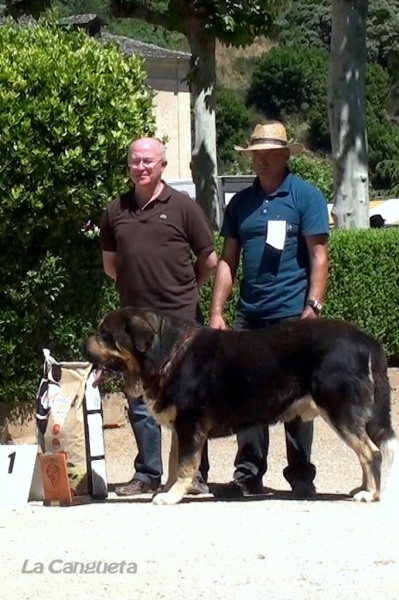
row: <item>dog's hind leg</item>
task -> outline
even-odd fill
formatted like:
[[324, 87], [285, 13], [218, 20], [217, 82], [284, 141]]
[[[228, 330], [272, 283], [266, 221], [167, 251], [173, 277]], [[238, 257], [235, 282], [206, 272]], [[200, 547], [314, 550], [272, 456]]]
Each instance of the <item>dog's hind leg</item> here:
[[208, 434], [197, 426], [193, 432], [193, 427], [184, 425], [180, 427], [176, 421], [175, 426], [175, 430], [177, 442], [178, 456], [176, 474], [176, 480], [167, 491], [159, 493], [153, 497], [152, 503], [160, 505], [173, 505], [178, 503], [189, 491], [200, 465], [202, 449]]
[[369, 437], [365, 431], [358, 435], [351, 432], [346, 429], [341, 429], [339, 433], [343, 440], [354, 450], [358, 457], [361, 465], [363, 477], [362, 478], [362, 485], [358, 488], [352, 490], [351, 494], [356, 501], [370, 502], [379, 500], [380, 494], [382, 457], [381, 452]]
[[375, 386], [372, 369], [372, 360], [369, 349], [365, 346], [360, 348], [354, 347], [353, 352], [357, 370], [341, 365], [337, 368], [328, 363], [328, 368], [324, 376], [318, 379], [313, 397], [319, 408], [320, 414], [355, 453], [359, 460], [362, 471], [362, 485], [350, 493], [356, 501], [370, 502], [379, 500], [380, 494], [382, 455], [378, 442], [371, 434], [369, 428], [370, 419], [373, 413], [374, 405]]
[[366, 426], [367, 433], [375, 444], [380, 448], [383, 458], [390, 466], [385, 488], [382, 494], [382, 503], [384, 508], [389, 505], [396, 508], [396, 505], [399, 498], [399, 444], [392, 426], [391, 413], [391, 388], [388, 373], [386, 356], [382, 349], [378, 346], [373, 348], [372, 361], [372, 367], [374, 387], [374, 402], [372, 414], [370, 419]]

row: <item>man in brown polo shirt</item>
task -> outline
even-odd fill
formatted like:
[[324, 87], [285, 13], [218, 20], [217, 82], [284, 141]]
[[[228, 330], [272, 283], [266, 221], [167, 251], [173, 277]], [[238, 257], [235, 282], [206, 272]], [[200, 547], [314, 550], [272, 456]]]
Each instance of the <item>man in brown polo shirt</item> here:
[[[167, 185], [161, 178], [167, 163], [163, 144], [156, 138], [142, 138], [133, 142], [129, 150], [128, 163], [132, 188], [112, 201], [105, 210], [102, 221], [100, 235], [104, 270], [116, 283], [122, 306], [134, 306], [150, 308], [171, 315], [192, 319], [197, 318], [198, 290], [216, 269], [217, 261], [212, 230], [201, 208], [190, 198]], [[162, 472], [160, 428], [148, 413], [142, 397], [128, 399], [129, 408], [128, 412], [138, 447], [138, 454], [134, 463], [135, 473], [131, 483], [116, 488], [117, 495], [134, 495], [156, 490], [160, 483]], [[199, 493], [207, 491], [205, 483], [209, 466], [205, 448], [196, 487]], [[192, 254], [196, 257], [193, 263]]]

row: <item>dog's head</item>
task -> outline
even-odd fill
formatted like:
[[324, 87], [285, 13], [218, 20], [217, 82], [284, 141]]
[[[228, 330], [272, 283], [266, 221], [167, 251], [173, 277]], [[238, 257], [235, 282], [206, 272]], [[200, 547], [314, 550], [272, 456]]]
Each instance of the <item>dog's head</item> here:
[[131, 388], [135, 388], [137, 381], [141, 378], [148, 356], [156, 345], [159, 339], [162, 318], [154, 312], [142, 309], [130, 308], [123, 308], [112, 311], [105, 316], [99, 324], [97, 332], [86, 339], [83, 343], [83, 355], [98, 369], [107, 369], [124, 373], [127, 385]]

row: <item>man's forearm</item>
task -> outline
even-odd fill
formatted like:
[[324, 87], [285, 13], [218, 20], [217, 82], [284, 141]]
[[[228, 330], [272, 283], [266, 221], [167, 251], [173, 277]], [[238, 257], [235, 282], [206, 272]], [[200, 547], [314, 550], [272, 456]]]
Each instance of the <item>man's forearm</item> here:
[[220, 259], [213, 288], [212, 300], [210, 314], [212, 316], [221, 316], [223, 312], [226, 302], [232, 290], [234, 279], [234, 275], [228, 263], [222, 259]]
[[310, 283], [309, 287], [308, 298], [322, 302], [326, 291], [327, 286], [328, 274], [328, 260], [327, 256], [320, 255], [314, 257], [311, 264]]

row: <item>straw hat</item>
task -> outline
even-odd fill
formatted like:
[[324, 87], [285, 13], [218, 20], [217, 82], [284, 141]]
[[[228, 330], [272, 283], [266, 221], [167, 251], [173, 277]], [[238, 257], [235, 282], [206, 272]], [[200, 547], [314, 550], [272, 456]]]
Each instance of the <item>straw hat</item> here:
[[235, 146], [235, 150], [242, 152], [250, 152], [260, 150], [268, 150], [286, 148], [290, 149], [290, 154], [296, 154], [301, 153], [303, 149], [303, 145], [299, 143], [293, 143], [289, 144], [287, 140], [287, 133], [283, 124], [277, 121], [256, 125], [253, 132], [249, 143], [246, 148]]

